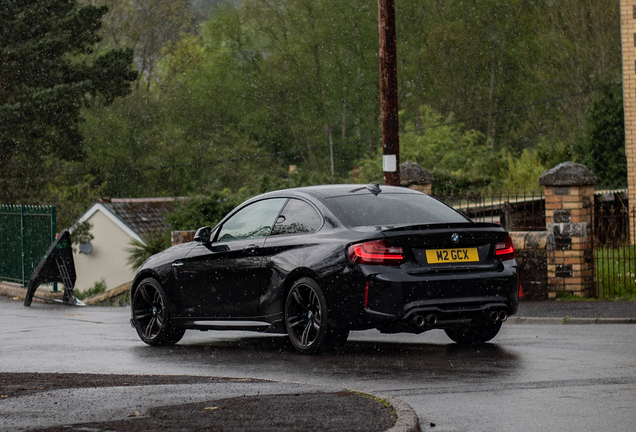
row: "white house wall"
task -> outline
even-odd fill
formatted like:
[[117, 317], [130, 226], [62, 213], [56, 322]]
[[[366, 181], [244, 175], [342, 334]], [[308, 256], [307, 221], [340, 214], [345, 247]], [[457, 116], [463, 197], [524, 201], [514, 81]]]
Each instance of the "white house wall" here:
[[133, 238], [125, 230], [100, 211], [95, 211], [88, 219], [93, 226], [90, 233], [95, 237], [91, 242], [93, 246], [91, 254], [82, 254], [74, 250], [74, 257], [77, 276], [76, 289], [82, 291], [92, 287], [97, 282], [103, 278], [109, 289], [130, 281], [134, 278], [135, 273], [126, 262], [128, 255], [126, 249], [130, 248], [130, 242]]

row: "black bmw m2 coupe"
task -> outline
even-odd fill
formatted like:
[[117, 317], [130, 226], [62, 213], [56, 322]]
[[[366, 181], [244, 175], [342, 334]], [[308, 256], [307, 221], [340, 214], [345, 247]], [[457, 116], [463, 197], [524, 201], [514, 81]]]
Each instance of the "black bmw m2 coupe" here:
[[193, 241], [175, 246], [151, 257], [140, 268], [131, 288], [131, 323], [143, 341], [150, 345], [176, 344], [188, 329], [211, 330], [249, 330], [287, 334], [294, 347], [303, 354], [345, 343], [350, 331], [375, 328], [384, 333], [404, 332], [419, 333], [434, 329], [443, 329], [451, 340], [461, 344], [485, 343], [495, 337], [508, 316], [516, 312], [518, 305], [518, 281], [514, 247], [508, 234], [500, 225], [474, 222], [445, 204], [425, 194], [410, 189], [372, 184], [368, 185], [328, 185], [282, 190], [259, 195], [238, 206], [215, 227], [201, 227]]

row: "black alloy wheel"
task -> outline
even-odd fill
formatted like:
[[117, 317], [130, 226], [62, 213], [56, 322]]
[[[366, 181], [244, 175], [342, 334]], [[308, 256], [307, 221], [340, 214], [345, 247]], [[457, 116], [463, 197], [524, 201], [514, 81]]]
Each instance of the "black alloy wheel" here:
[[327, 333], [328, 313], [326, 299], [318, 284], [312, 279], [304, 277], [294, 283], [287, 296], [285, 307], [285, 322], [290, 341], [299, 352], [306, 354], [313, 354], [322, 348]]
[[179, 329], [174, 327], [170, 320], [169, 310], [169, 306], [166, 295], [158, 281], [151, 278], [147, 278], [140, 283], [132, 299], [132, 322], [138, 334], [142, 341], [151, 346], [170, 345], [177, 343], [184, 335], [186, 329]]
[[450, 339], [459, 344], [466, 345], [471, 345], [484, 343], [494, 338], [500, 330], [502, 325], [502, 321], [497, 321], [495, 322], [489, 322], [476, 326], [459, 328], [459, 329], [453, 328], [445, 329], [445, 332]]

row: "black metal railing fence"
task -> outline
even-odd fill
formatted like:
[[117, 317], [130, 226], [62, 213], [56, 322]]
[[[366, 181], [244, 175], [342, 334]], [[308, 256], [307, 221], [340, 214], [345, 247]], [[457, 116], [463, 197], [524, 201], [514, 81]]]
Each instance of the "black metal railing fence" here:
[[438, 200], [442, 201], [477, 222], [487, 222], [499, 224], [509, 231], [545, 231], [545, 198], [543, 192], [497, 194], [489, 193], [458, 191], [460, 192], [452, 192], [442, 195], [434, 195]]
[[607, 202], [598, 196], [595, 202], [592, 230], [596, 289], [598, 298], [606, 299], [627, 297], [636, 295], [636, 250], [630, 238], [630, 219], [636, 223], [636, 209], [630, 211], [627, 200], [613, 199]]
[[[597, 297], [603, 299], [630, 297], [636, 296], [636, 246], [630, 236], [630, 219], [636, 224], [636, 205], [630, 212], [625, 190], [620, 191], [600, 192], [595, 193], [594, 208], [591, 230], [593, 249], [594, 279]], [[500, 224], [509, 231], [546, 231], [545, 216], [545, 195], [541, 192], [499, 194], [459, 191], [434, 196], [477, 222], [487, 222]]]

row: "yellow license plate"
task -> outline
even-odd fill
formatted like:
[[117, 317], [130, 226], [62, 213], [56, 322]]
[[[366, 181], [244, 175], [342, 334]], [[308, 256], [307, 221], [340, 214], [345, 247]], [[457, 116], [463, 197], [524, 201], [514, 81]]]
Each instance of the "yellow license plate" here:
[[426, 250], [427, 263], [431, 264], [436, 263], [446, 263], [469, 262], [478, 262], [479, 260], [478, 252], [477, 248], [464, 248], [462, 249], [448, 249]]

